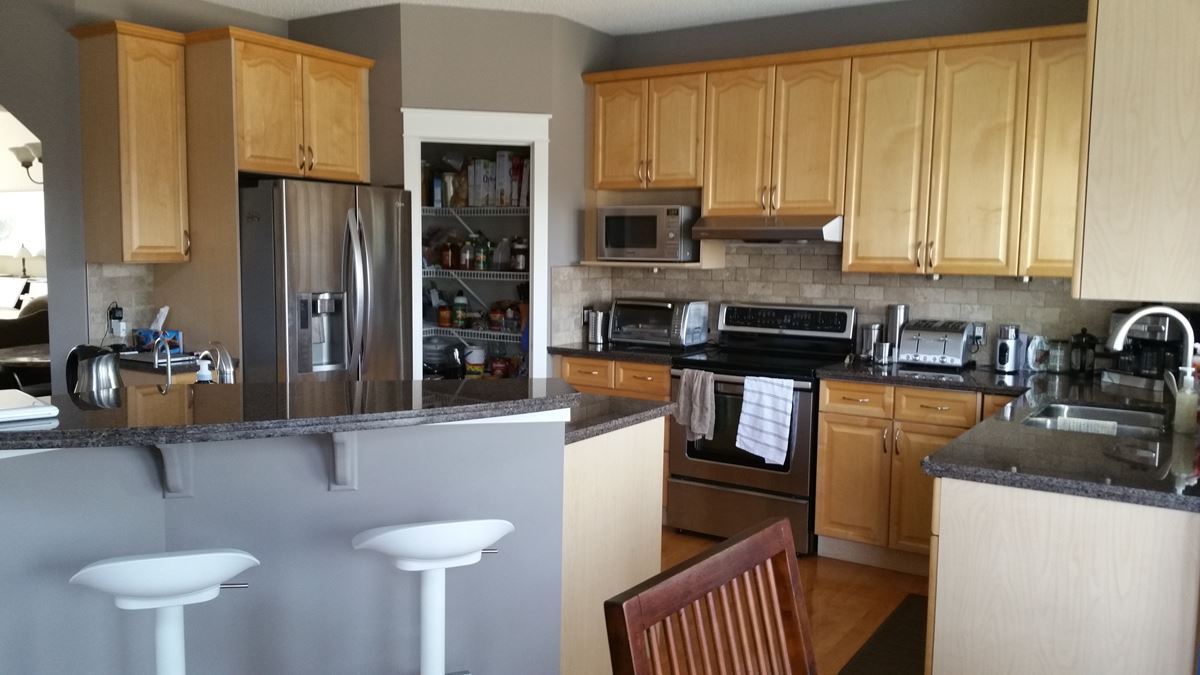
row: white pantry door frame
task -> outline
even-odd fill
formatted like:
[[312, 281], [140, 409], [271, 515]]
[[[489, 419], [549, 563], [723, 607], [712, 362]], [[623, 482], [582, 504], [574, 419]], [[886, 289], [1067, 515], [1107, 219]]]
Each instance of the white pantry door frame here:
[[524, 145], [530, 147], [532, 161], [530, 195], [530, 300], [528, 369], [530, 378], [546, 378], [549, 371], [547, 348], [549, 297], [548, 202], [549, 114], [512, 113], [414, 108], [402, 108], [404, 133], [404, 175], [411, 194], [411, 233], [412, 269], [415, 277], [409, 303], [413, 310], [413, 333], [409, 342], [414, 381], [424, 377], [417, 367], [423, 360], [423, 321], [421, 315], [423, 281], [421, 277], [422, 261], [421, 144], [428, 142], [497, 145]]

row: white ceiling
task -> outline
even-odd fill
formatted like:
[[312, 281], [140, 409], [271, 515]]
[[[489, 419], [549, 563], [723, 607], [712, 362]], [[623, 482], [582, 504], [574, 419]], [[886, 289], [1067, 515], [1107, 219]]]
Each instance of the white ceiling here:
[[[563, 17], [612, 35], [632, 34], [747, 19], [799, 13], [831, 8], [887, 2], [892, 0], [404, 0], [412, 4], [475, 8], [547, 14]], [[396, 4], [397, 0], [210, 0], [218, 4], [234, 7], [264, 15], [289, 20], [381, 5]]]

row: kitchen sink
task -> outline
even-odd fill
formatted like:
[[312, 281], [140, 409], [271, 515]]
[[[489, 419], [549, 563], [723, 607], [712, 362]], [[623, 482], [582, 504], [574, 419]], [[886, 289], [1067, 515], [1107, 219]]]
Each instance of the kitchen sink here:
[[1161, 412], [1092, 406], [1052, 403], [1041, 408], [1023, 420], [1023, 425], [1052, 430], [1073, 431], [1151, 440], [1157, 439], [1164, 433], [1166, 426], [1166, 416]]

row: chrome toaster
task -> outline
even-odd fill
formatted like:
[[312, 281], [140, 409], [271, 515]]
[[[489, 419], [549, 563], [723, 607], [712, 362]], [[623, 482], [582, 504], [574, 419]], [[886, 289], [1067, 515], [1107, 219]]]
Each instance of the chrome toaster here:
[[930, 366], [961, 368], [972, 362], [970, 349], [972, 345], [971, 338], [972, 323], [965, 321], [943, 320], [914, 320], [905, 324], [897, 350], [897, 361], [901, 363]]
[[709, 304], [704, 301], [649, 299], [616, 299], [612, 305], [609, 322], [609, 342], [652, 346], [681, 348], [704, 344], [708, 340], [709, 318]]

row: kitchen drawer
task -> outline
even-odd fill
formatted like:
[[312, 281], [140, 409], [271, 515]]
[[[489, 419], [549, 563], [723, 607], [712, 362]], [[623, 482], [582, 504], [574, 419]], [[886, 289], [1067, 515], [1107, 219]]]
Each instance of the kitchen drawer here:
[[895, 393], [895, 420], [964, 428], [970, 428], [978, 422], [979, 399], [977, 393], [919, 388], [897, 387]]
[[819, 411], [888, 419], [892, 418], [893, 404], [893, 386], [833, 380], [821, 381], [819, 407]]
[[629, 363], [617, 361], [615, 365], [615, 388], [618, 393], [633, 393], [661, 397], [668, 397], [670, 393], [670, 370], [668, 366], [659, 366], [637, 363]]
[[588, 359], [583, 358], [563, 357], [561, 361], [561, 378], [570, 384], [595, 388], [612, 389], [614, 385], [614, 362], [606, 360]]
[[991, 417], [1001, 410], [1005, 406], [1014, 399], [1014, 397], [998, 395], [985, 395], [983, 399], [981, 419], [986, 419]]

